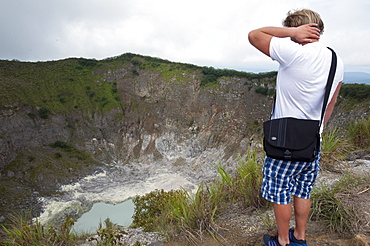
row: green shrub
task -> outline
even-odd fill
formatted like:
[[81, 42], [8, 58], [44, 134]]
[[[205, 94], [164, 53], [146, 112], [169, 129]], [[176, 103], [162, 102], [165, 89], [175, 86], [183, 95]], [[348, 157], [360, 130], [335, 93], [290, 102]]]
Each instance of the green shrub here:
[[62, 154], [58, 152], [56, 153], [55, 153], [54, 157], [55, 155], [55, 159], [59, 159], [62, 158]]
[[275, 89], [270, 88], [263, 86], [258, 86], [255, 90], [255, 92], [263, 95], [269, 96], [273, 96], [275, 93]]
[[142, 64], [142, 62], [140, 60], [136, 59], [132, 59], [131, 61], [132, 65], [137, 66], [141, 66]]
[[50, 110], [46, 109], [48, 108], [41, 107], [38, 111], [39, 113], [39, 117], [43, 119], [47, 119], [49, 118]]
[[211, 75], [207, 75], [202, 78], [200, 84], [201, 87], [209, 86], [210, 85], [219, 83], [218, 82], [218, 77], [214, 75], [210, 74]]
[[[201, 80], [200, 86], [202, 87], [210, 85], [217, 84], [218, 79], [223, 76], [230, 77], [246, 78], [248, 80], [256, 79], [259, 80], [269, 78], [273, 78], [276, 76], [277, 72], [259, 73], [258, 74], [252, 73], [243, 72], [229, 69], [216, 69], [212, 67], [202, 67], [202, 72], [204, 76]], [[271, 94], [273, 92], [267, 91]]]
[[67, 101], [68, 100], [64, 97], [60, 97], [59, 100], [62, 104], [65, 104]]
[[117, 225], [111, 222], [109, 218], [108, 218], [103, 222], [105, 223], [105, 227], [103, 227], [102, 223], [99, 224], [99, 228], [97, 232], [98, 237], [99, 235], [99, 241], [97, 238], [93, 237], [89, 240], [92, 241], [96, 241], [96, 245], [106, 246], [111, 245], [122, 245], [122, 243], [120, 243], [120, 239], [122, 236], [122, 234], [128, 234], [124, 230], [120, 229]]
[[143, 196], [138, 196], [133, 199], [135, 206], [132, 227], [142, 227], [147, 231], [158, 231], [168, 238], [170, 238], [181, 233], [187, 237], [191, 241], [196, 240], [197, 236], [201, 236], [204, 231], [211, 232], [214, 225], [214, 217], [217, 210], [216, 204], [211, 204], [210, 193], [207, 187], [202, 183], [195, 194], [191, 194], [183, 190], [179, 190], [166, 192], [162, 190], [157, 190], [149, 193]]
[[138, 76], [139, 76], [139, 72], [135, 69], [133, 69], [132, 72], [133, 75]]
[[[59, 148], [64, 151], [62, 152], [68, 153], [69, 157], [72, 157], [77, 159], [81, 161], [86, 160], [87, 160], [91, 157], [88, 154], [75, 148], [71, 145], [67, 143], [61, 141], [57, 141], [49, 145], [53, 148]], [[61, 154], [57, 153], [56, 153], [55, 157], [56, 159], [60, 159], [62, 156]]]
[[96, 66], [98, 63], [98, 61], [93, 59], [80, 59], [79, 58], [78, 63], [80, 66], [76, 68], [80, 69], [84, 67], [88, 68], [92, 68]]
[[61, 141], [58, 141], [54, 142], [52, 145], [51, 143], [51, 147], [55, 148], [59, 148], [62, 149], [67, 152], [71, 151], [73, 147], [66, 143]]
[[151, 231], [155, 229], [158, 220], [160, 216], [164, 213], [166, 208], [168, 207], [168, 203], [173, 202], [185, 196], [184, 191], [180, 190], [174, 191], [174, 190], [166, 192], [163, 190], [155, 190], [143, 196], [137, 196], [133, 198], [133, 202], [135, 206], [135, 211], [133, 217], [133, 224], [132, 222], [133, 227], [143, 227], [147, 231]]
[[365, 100], [370, 99], [370, 85], [362, 84], [343, 84], [340, 91], [340, 95], [343, 97], [353, 99], [357, 101], [357, 102], [361, 102]]

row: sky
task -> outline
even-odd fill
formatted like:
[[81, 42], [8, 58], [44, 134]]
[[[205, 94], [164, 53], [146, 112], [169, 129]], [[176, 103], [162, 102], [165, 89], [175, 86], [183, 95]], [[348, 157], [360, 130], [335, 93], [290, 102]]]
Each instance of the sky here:
[[280, 26], [288, 11], [294, 9], [309, 8], [319, 13], [324, 21], [325, 29], [320, 41], [334, 49], [344, 62], [346, 72], [370, 72], [370, 0], [204, 0], [0, 0], [0, 60], [46, 61], [77, 57], [101, 59], [117, 56], [127, 52], [161, 58], [171, 61], [218, 68], [224, 68], [250, 72], [264, 72], [277, 70], [278, 64], [252, 47], [248, 41], [248, 31], [265, 26]]

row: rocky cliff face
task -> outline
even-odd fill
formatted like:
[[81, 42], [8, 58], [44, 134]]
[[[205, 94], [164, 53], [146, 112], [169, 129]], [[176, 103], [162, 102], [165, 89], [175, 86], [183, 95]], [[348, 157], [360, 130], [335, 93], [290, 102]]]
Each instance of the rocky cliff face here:
[[[50, 103], [54, 94], [58, 96], [58, 103], [65, 103], [65, 91], [36, 93], [40, 98], [38, 105], [36, 99], [26, 99], [34, 97], [19, 89], [19, 96], [2, 103], [0, 111], [0, 167], [2, 182], [7, 183], [15, 181], [20, 187], [32, 187], [31, 194], [55, 190], [57, 186], [92, 172], [99, 166], [106, 165], [130, 166], [142, 163], [147, 164], [162, 162], [201, 178], [203, 172], [215, 172], [214, 166], [217, 161], [230, 161], [238, 155], [245, 155], [248, 147], [253, 144], [253, 136], [259, 141], [262, 122], [268, 118], [271, 105], [271, 98], [255, 93], [255, 86], [274, 81], [274, 76], [257, 79], [249, 79], [241, 76], [217, 77], [217, 82], [201, 87], [201, 81], [204, 76], [201, 68], [195, 66], [179, 68], [179, 64], [164, 62], [149, 63], [142, 56], [135, 56], [119, 64], [107, 61], [95, 62], [87, 71], [85, 76], [94, 78], [89, 86], [82, 79], [81, 87], [86, 86], [87, 90], [94, 86], [110, 86], [119, 97], [119, 106], [108, 108], [94, 106], [92, 99], [90, 106], [82, 108], [78, 103], [66, 110], [60, 110], [55, 106], [49, 110]], [[3, 87], [21, 84], [31, 93], [36, 90], [33, 86], [41, 78], [32, 76], [41, 72], [41, 68], [33, 68], [31, 74], [14, 77], [7, 69], [8, 63], [0, 65]], [[73, 82], [75, 87], [79, 80], [63, 72], [61, 76], [66, 76], [66, 79], [53, 83], [53, 89], [62, 88], [63, 83]], [[82, 96], [75, 96], [74, 101], [82, 100]], [[43, 115], [40, 111], [46, 108], [47, 116]], [[67, 66], [59, 61], [57, 66]], [[46, 82], [40, 88], [49, 87]], [[93, 92], [88, 97], [93, 98]], [[95, 63], [102, 63], [98, 67]]]
[[[200, 83], [202, 76], [200, 69], [184, 71], [179, 70], [171, 74], [161, 70], [140, 69], [137, 75], [132, 76], [133, 65], [112, 69], [92, 71], [94, 75], [101, 78], [95, 83], [102, 81], [116, 84], [123, 105], [104, 112], [94, 111], [89, 109], [64, 113], [51, 112], [46, 119], [29, 116], [30, 108], [21, 106], [16, 103], [2, 106], [0, 119], [1, 145], [0, 149], [2, 170], [16, 158], [18, 151], [48, 145], [56, 141], [60, 141], [72, 144], [76, 148], [90, 154], [97, 160], [105, 163], [126, 164], [134, 159], [163, 158], [171, 159], [186, 158], [194, 158], [207, 149], [239, 145], [242, 140], [247, 144], [251, 135], [256, 132], [268, 115], [271, 103], [267, 97], [257, 94], [251, 89], [253, 82], [242, 78], [228, 77], [218, 79], [218, 84], [201, 88]], [[226, 158], [233, 154], [239, 149], [232, 147], [232, 151], [225, 153]]]
[[[195, 158], [207, 149], [216, 148], [225, 148], [231, 145], [238, 145], [256, 131], [255, 126], [257, 126], [265, 119], [268, 114], [270, 104], [267, 98], [263, 97], [248, 89], [247, 80], [232, 78], [219, 79], [219, 84], [214, 86], [200, 88], [200, 74], [182, 73], [180, 78], [173, 77], [164, 80], [159, 71], [141, 71], [139, 75], [133, 78], [125, 79], [125, 72], [120, 70], [113, 73], [106, 79], [116, 81], [122, 100], [127, 107], [120, 111], [115, 111], [109, 119], [105, 117], [105, 125], [100, 128], [100, 134], [91, 136], [95, 144], [91, 145], [89, 150], [99, 155], [98, 148], [105, 148], [113, 159], [108, 159], [98, 156], [100, 160], [122, 164], [128, 163], [133, 159], [149, 160], [147, 158], [174, 160]], [[224, 154], [228, 157], [236, 153], [238, 148], [231, 148], [234, 149]], [[120, 118], [122, 114], [122, 119], [118, 121], [113, 118]], [[108, 143], [111, 148], [106, 148]]]

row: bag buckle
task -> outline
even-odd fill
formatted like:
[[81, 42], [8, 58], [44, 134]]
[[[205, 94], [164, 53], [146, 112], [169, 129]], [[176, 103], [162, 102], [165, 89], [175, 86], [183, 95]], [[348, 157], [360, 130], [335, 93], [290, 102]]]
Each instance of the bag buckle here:
[[287, 148], [284, 152], [284, 159], [289, 160], [293, 159], [292, 158], [292, 155], [291, 150], [290, 152]]

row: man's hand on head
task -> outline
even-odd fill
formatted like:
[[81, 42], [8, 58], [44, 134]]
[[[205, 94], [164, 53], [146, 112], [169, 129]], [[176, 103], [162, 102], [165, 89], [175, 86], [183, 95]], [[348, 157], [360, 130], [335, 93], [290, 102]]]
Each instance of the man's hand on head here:
[[320, 30], [315, 23], [309, 23], [311, 24], [302, 25], [297, 27], [293, 27], [294, 29], [293, 36], [292, 34], [291, 39], [295, 42], [302, 44], [305, 44], [315, 42], [319, 40], [320, 38]]

